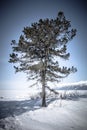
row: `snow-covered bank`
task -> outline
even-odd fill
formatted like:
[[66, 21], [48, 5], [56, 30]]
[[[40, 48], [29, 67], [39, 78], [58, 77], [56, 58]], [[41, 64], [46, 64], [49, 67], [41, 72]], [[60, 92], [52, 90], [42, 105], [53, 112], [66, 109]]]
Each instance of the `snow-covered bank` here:
[[[72, 130], [72, 129], [75, 130], [86, 130], [87, 128], [87, 100], [73, 101], [64, 101], [63, 99], [60, 106], [60, 101], [55, 101], [52, 103], [46, 108], [36, 109], [38, 110], [28, 112], [21, 115], [22, 116], [17, 117], [20, 121], [22, 125], [22, 127], [27, 128], [25, 127], [30, 128], [28, 127], [31, 126], [31, 130], [32, 130], [33, 127], [33, 130]], [[36, 122], [37, 125], [34, 126], [32, 121], [37, 121]], [[30, 122], [32, 122], [31, 125], [27, 124]], [[30, 118], [33, 120], [28, 120]], [[39, 125], [41, 124], [41, 128]], [[38, 128], [40, 127], [40, 129]]]
[[[87, 96], [86, 93], [83, 94], [86, 95], [86, 96], [80, 97], [81, 93], [79, 90], [79, 94], [74, 98], [76, 91], [74, 91], [75, 93], [73, 93], [74, 96], [70, 96], [72, 97], [67, 99], [54, 98], [54, 100], [51, 99], [54, 97], [51, 97], [47, 98], [48, 106], [49, 107], [43, 108], [40, 107], [41, 103], [41, 99], [38, 97], [34, 99], [30, 97], [32, 96], [30, 95], [22, 95], [21, 99], [20, 96], [20, 94], [16, 93], [15, 97], [13, 99], [14, 94], [13, 96], [12, 93], [10, 95], [5, 97], [5, 93], [3, 96], [4, 97], [0, 99], [0, 130], [87, 130]], [[69, 94], [68, 97], [70, 97]], [[19, 100], [18, 98], [19, 96]], [[36, 96], [36, 93], [35, 94]]]
[[77, 101], [71, 101], [73, 100], [68, 101], [64, 100], [56, 100], [50, 104], [49, 104], [47, 108], [39, 108], [32, 110], [27, 111], [18, 115], [16, 115], [13, 117], [9, 116], [5, 118], [0, 120], [0, 130], [87, 130], [87, 99], [81, 99]]

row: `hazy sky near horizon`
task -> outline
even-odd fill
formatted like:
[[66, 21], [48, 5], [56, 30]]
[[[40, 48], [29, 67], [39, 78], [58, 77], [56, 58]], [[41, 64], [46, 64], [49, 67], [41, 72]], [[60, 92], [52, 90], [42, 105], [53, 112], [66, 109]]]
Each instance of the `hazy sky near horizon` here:
[[[62, 80], [62, 83], [69, 82], [75, 82], [87, 80], [87, 5], [86, 0], [1, 0], [0, 3], [0, 73], [0, 89], [3, 88], [7, 89], [10, 88], [21, 88], [25, 86], [28, 86], [29, 82], [26, 82], [26, 76], [22, 73], [15, 74], [14, 71], [13, 65], [9, 63], [8, 64], [9, 56], [10, 52], [11, 54], [11, 44], [10, 46], [11, 40], [15, 40], [18, 41], [18, 39], [22, 33], [22, 31], [25, 26], [29, 26], [34, 22], [38, 22], [38, 21], [41, 17], [42, 19], [49, 18], [55, 18], [57, 15], [59, 11], [63, 11], [65, 15], [66, 18], [71, 21], [71, 24], [72, 28], [76, 28], [77, 30], [77, 34], [71, 42], [69, 42], [68, 47], [68, 51], [71, 54], [70, 59], [67, 64], [67, 65], [72, 66], [72, 65], [76, 67], [77, 67], [78, 70], [77, 73], [69, 75], [67, 78]], [[66, 62], [65, 60], [64, 65], [66, 65]]]

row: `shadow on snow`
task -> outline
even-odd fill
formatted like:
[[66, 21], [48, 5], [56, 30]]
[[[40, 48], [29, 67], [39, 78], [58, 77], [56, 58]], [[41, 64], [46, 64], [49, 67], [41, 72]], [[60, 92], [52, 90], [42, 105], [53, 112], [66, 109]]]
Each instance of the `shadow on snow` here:
[[[32, 110], [33, 111], [37, 109], [40, 109], [41, 105], [41, 98], [37, 98], [35, 99], [28, 100], [18, 101], [0, 101], [0, 119], [1, 119], [12, 116], [12, 117], [20, 115], [23, 113], [28, 112], [26, 111], [31, 111]], [[87, 98], [87, 95], [80, 95], [76, 94], [72, 94], [70, 95], [66, 95], [62, 97], [58, 98], [60, 97], [48, 97], [46, 100], [48, 106], [51, 102], [52, 102], [61, 98], [63, 100], [71, 100], [76, 101], [80, 99], [81, 98]]]
[[25, 112], [32, 110], [32, 111], [40, 108], [41, 107], [37, 104], [40, 104], [41, 100], [39, 99], [33, 99], [35, 100], [31, 99], [33, 100], [29, 100], [17, 101], [0, 101], [0, 119], [2, 119], [10, 116], [14, 117], [15, 115], [19, 115]]

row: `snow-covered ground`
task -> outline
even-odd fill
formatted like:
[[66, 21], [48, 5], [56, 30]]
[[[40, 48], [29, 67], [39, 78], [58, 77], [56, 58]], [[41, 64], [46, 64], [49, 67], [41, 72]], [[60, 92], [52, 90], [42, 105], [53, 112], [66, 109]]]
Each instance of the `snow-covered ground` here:
[[48, 96], [47, 100], [48, 106], [45, 108], [41, 108], [41, 100], [39, 95], [37, 98], [37, 93], [36, 91], [30, 92], [32, 91], [23, 91], [7, 90], [4, 90], [0, 91], [0, 130], [87, 130], [87, 91], [70, 91], [60, 91], [63, 97], [63, 99], [61, 99], [52, 95], [51, 96]]

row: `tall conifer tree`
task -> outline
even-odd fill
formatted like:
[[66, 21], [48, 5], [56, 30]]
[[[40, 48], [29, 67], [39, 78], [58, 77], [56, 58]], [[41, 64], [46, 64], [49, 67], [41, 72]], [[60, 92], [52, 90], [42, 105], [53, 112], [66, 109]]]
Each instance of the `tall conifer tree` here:
[[[58, 93], [54, 91], [56, 90], [51, 89], [49, 85], [48, 87], [48, 81], [53, 82], [58, 82], [63, 78], [67, 77], [70, 73], [75, 72], [78, 70], [72, 66], [71, 68], [67, 68], [66, 66], [59, 66], [59, 62], [57, 59], [57, 57], [59, 57], [63, 59], [68, 60], [70, 56], [70, 53], [67, 53], [67, 44], [70, 40], [74, 39], [73, 38], [76, 34], [76, 29], [71, 29], [71, 26], [70, 21], [66, 20], [66, 19], [63, 12], [59, 12], [57, 17], [54, 19], [46, 19], [44, 20], [40, 19], [38, 23], [36, 22], [32, 24], [31, 25], [31, 26], [24, 27], [23, 31], [23, 35], [20, 36], [18, 43], [17, 44], [15, 40], [12, 40], [12, 44], [11, 42], [13, 52], [10, 54], [10, 58], [9, 62], [12, 63], [18, 63], [14, 67], [17, 73], [22, 71], [24, 72], [28, 75], [28, 79], [30, 80], [34, 80], [39, 81], [42, 85], [42, 106], [46, 106], [46, 88], [47, 88], [51, 91]], [[54, 59], [55, 57], [56, 61]]]

